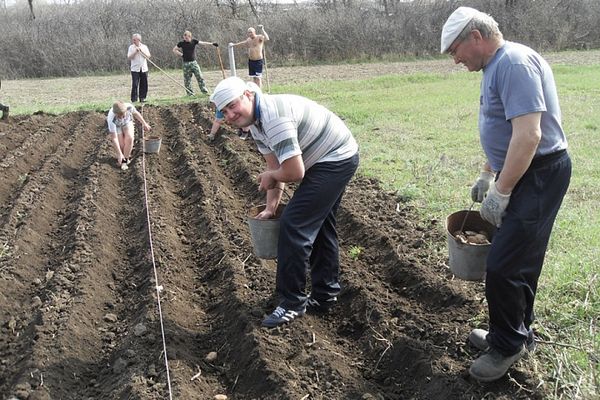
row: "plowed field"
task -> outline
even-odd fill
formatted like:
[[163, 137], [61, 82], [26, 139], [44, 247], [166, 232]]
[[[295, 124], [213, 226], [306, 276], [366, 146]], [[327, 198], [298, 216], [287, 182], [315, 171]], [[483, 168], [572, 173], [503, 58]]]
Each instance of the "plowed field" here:
[[0, 387], [1, 399], [168, 399], [212, 399], [219, 393], [231, 399], [446, 399], [537, 398], [534, 377], [519, 365], [497, 383], [482, 386], [468, 378], [467, 367], [477, 352], [464, 341], [475, 322], [471, 319], [485, 314], [482, 284], [457, 281], [447, 269], [445, 255], [430, 248], [444, 245], [440, 221], [419, 221], [415, 213], [372, 181], [357, 176], [348, 188], [338, 216], [344, 289], [334, 313], [323, 316], [307, 315], [282, 329], [268, 330], [260, 327], [261, 318], [275, 307], [274, 289], [275, 263], [254, 257], [245, 216], [249, 207], [263, 201], [254, 178], [265, 164], [252, 143], [227, 133], [212, 144], [205, 139], [210, 112], [198, 103], [168, 107], [145, 107], [144, 114], [162, 140], [160, 154], [143, 154], [138, 130], [133, 162], [128, 171], [117, 170], [105, 132], [105, 115], [90, 111], [54, 116], [43, 114], [16, 117], [0, 124]]

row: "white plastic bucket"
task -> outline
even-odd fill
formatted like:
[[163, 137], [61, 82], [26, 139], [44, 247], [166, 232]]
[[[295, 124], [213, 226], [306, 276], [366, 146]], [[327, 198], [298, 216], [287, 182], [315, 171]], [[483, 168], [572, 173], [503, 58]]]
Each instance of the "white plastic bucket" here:
[[262, 205], [251, 208], [248, 213], [248, 223], [250, 230], [251, 238], [254, 252], [257, 257], [264, 259], [273, 259], [277, 258], [277, 249], [280, 223], [279, 219], [285, 207], [285, 204], [280, 204], [277, 209], [275, 218], [269, 219], [258, 219], [254, 217], [264, 210], [266, 206]]
[[455, 232], [461, 230], [464, 221], [464, 226], [463, 231], [473, 231], [477, 232], [484, 231], [491, 242], [495, 229], [493, 225], [482, 219], [478, 211], [473, 211], [463, 210], [454, 213], [447, 217], [446, 224], [446, 228], [449, 257], [449, 266], [451, 270], [458, 278], [466, 280], [484, 280], [486, 272], [486, 259], [492, 244], [485, 244], [463, 243], [454, 236]]

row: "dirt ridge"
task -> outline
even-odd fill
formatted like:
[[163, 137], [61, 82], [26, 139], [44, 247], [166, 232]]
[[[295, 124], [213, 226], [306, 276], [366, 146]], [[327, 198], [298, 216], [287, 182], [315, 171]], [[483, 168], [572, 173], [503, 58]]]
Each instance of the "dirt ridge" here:
[[[0, 151], [3, 155], [0, 222], [0, 398], [91, 399], [166, 399], [168, 387], [156, 293], [159, 284], [170, 376], [174, 399], [211, 399], [218, 393], [233, 399], [400, 399], [543, 398], [543, 392], [536, 387], [536, 377], [517, 366], [508, 377], [489, 385], [478, 385], [465, 372], [476, 351], [464, 342], [476, 315], [483, 313], [482, 284], [456, 281], [445, 265], [442, 228], [439, 221], [418, 221], [415, 213], [392, 194], [384, 192], [375, 180], [356, 177], [347, 190], [338, 217], [343, 287], [335, 312], [325, 315], [306, 315], [289, 326], [268, 331], [260, 326], [261, 318], [275, 307], [275, 263], [254, 257], [246, 219], [246, 209], [265, 200], [257, 190], [256, 177], [265, 164], [251, 140], [241, 141], [231, 130], [212, 143], [205, 138], [213, 114], [198, 103], [166, 107], [146, 106], [142, 111], [162, 140], [160, 154], [142, 154], [139, 134], [129, 171], [118, 170], [105, 136], [104, 115], [85, 111], [56, 116], [36, 115], [0, 122]], [[144, 177], [150, 209], [145, 210]], [[150, 216], [151, 250], [146, 211]], [[293, 196], [294, 184], [285, 190]], [[349, 251], [360, 247], [358, 256]], [[158, 275], [155, 279], [152, 254]]]

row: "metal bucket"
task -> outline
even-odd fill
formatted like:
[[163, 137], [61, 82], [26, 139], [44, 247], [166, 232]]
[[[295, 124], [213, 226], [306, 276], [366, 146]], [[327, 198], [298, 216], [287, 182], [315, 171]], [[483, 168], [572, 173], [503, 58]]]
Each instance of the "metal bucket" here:
[[147, 153], [159, 153], [160, 148], [162, 139], [159, 137], [152, 136], [150, 137], [146, 137], [144, 140], [144, 152]]
[[454, 213], [447, 217], [446, 224], [446, 228], [449, 257], [449, 266], [451, 270], [458, 278], [466, 280], [484, 280], [486, 272], [486, 259], [492, 244], [485, 244], [463, 243], [454, 236], [455, 232], [460, 230], [464, 220], [464, 231], [474, 231], [476, 232], [485, 231], [491, 243], [495, 228], [493, 225], [483, 219], [478, 211], [473, 211], [463, 210]]
[[275, 259], [277, 256], [277, 249], [280, 223], [279, 219], [285, 207], [285, 204], [279, 204], [274, 218], [265, 220], [255, 218], [259, 213], [265, 209], [266, 205], [261, 205], [251, 208], [248, 213], [248, 223], [250, 230], [252, 244], [255, 255], [260, 258], [265, 259]]

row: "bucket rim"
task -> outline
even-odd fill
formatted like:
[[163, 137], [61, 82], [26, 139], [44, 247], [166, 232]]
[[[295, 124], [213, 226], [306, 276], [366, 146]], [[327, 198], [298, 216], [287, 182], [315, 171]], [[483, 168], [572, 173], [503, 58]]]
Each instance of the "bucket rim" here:
[[277, 208], [276, 213], [274, 218], [265, 219], [261, 219], [255, 218], [259, 213], [266, 208], [266, 204], [262, 204], [254, 206], [252, 206], [248, 209], [247, 214], [248, 219], [260, 221], [277, 221], [280, 219], [284, 209], [287, 205], [287, 203], [280, 203]]
[[[445, 228], [447, 235], [455, 241], [461, 246], [476, 247], [480, 247], [491, 246], [492, 239], [494, 235], [495, 228], [492, 224], [485, 220], [481, 216], [480, 212], [476, 210], [463, 209], [452, 213], [447, 216], [445, 220]], [[465, 212], [467, 216], [468, 215], [473, 215], [478, 223], [483, 225], [478, 228], [467, 229], [467, 225], [465, 225], [465, 231], [470, 230], [476, 231], [485, 230], [487, 234], [489, 243], [469, 243], [471, 242], [464, 243], [459, 240], [450, 229], [450, 219], [459, 215], [461, 219], [464, 218]]]

